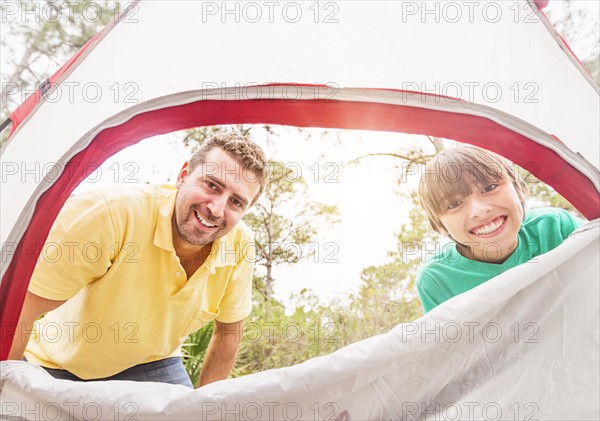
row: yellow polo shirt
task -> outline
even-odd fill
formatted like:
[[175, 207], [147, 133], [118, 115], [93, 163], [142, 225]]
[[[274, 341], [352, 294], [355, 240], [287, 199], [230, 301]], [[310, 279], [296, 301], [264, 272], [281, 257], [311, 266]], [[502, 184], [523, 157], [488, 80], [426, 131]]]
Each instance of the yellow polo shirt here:
[[188, 279], [173, 248], [171, 222], [177, 189], [165, 185], [128, 188], [120, 187], [79, 194], [69, 199], [52, 227], [29, 285], [29, 292], [48, 299], [69, 301], [37, 321], [25, 353], [28, 360], [46, 367], [65, 369], [84, 379], [108, 377], [136, 365], [180, 355], [180, 346], [188, 335], [212, 319], [227, 323], [239, 321], [248, 316], [251, 310], [251, 291], [255, 253], [252, 231], [242, 221], [224, 237], [214, 241], [210, 254], [202, 266]]

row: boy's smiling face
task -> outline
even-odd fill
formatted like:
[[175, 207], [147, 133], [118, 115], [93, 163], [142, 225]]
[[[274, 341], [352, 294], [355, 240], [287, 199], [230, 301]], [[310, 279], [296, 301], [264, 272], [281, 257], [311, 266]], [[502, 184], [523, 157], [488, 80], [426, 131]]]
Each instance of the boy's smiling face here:
[[512, 182], [502, 179], [482, 185], [471, 184], [472, 193], [465, 197], [449, 198], [448, 205], [439, 217], [445, 229], [457, 244], [457, 248], [462, 255], [473, 260], [492, 263], [502, 263], [510, 256], [517, 246], [517, 235], [523, 220], [524, 212], [522, 203], [525, 199], [522, 193], [517, 191]]

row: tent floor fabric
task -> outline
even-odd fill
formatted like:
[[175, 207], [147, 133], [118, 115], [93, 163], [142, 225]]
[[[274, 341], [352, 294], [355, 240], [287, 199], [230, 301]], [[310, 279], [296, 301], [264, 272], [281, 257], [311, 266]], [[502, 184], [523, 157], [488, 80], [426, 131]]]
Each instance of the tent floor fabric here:
[[358, 420], [394, 419], [399, 420], [557, 419], [584, 420], [600, 419], [599, 328], [600, 309], [599, 286], [599, 220], [594, 220], [581, 228], [556, 249], [493, 279], [477, 288], [450, 300], [414, 322], [400, 324], [390, 332], [348, 346], [334, 353], [294, 366], [218, 382], [196, 390], [174, 385], [120, 381], [79, 383], [54, 379], [42, 369], [26, 362], [5, 360], [0, 365], [0, 400], [2, 419], [45, 419], [246, 420], [313, 420], [317, 419]]

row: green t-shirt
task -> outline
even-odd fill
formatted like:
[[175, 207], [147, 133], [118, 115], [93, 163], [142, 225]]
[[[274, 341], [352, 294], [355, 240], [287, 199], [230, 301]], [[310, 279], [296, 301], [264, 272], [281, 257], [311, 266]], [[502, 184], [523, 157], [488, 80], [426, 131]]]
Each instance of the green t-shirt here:
[[417, 289], [426, 313], [445, 301], [477, 286], [513, 267], [529, 261], [533, 265], [537, 260], [530, 260], [555, 248], [584, 221], [561, 209], [555, 208], [532, 209], [526, 212], [524, 220], [518, 234], [518, 244], [514, 252], [501, 264], [489, 263], [472, 260], [464, 257], [457, 251], [455, 243], [448, 244], [432, 256], [420, 267], [417, 277]]

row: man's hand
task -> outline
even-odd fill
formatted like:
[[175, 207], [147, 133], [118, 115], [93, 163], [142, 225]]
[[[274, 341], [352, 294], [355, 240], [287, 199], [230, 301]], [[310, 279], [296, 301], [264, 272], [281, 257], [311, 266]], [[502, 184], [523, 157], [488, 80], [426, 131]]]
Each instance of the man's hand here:
[[49, 300], [28, 292], [27, 292], [21, 312], [9, 355], [8, 360], [21, 360], [32, 330], [35, 321], [41, 314], [53, 310], [61, 305], [66, 301], [59, 301]]
[[222, 323], [215, 320], [215, 328], [205, 356], [199, 381], [199, 387], [203, 386], [209, 383], [227, 378], [235, 362], [237, 352], [242, 337], [244, 322], [243, 320], [232, 323]]

